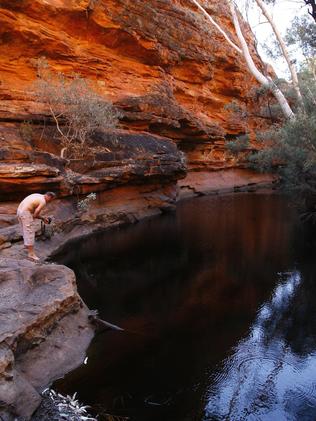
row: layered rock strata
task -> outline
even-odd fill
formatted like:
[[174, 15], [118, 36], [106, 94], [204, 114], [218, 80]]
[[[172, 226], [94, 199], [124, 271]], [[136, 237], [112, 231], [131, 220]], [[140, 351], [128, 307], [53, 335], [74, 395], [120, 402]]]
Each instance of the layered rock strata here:
[[[93, 146], [97, 151], [92, 157], [88, 156], [84, 159], [68, 161], [46, 151], [55, 148], [54, 138], [48, 139], [41, 151], [37, 151], [23, 144], [23, 139], [16, 137], [16, 149], [5, 144], [2, 150], [3, 161], [0, 165], [1, 202], [0, 207], [0, 344], [0, 414], [6, 421], [17, 415], [22, 415], [28, 419], [41, 401], [39, 392], [54, 380], [81, 363], [86, 349], [94, 333], [88, 322], [88, 311], [77, 294], [73, 272], [65, 267], [51, 264], [44, 265], [32, 263], [27, 260], [16, 215], [18, 200], [30, 192], [51, 188], [57, 191], [59, 198], [45, 210], [54, 216], [54, 235], [50, 240], [36, 242], [36, 252], [44, 260], [71, 240], [99, 230], [137, 221], [143, 218], [174, 209], [177, 197], [177, 179], [185, 175], [184, 156], [170, 140], [149, 134], [115, 131], [110, 134], [100, 133], [93, 137]], [[83, 208], [78, 205], [91, 192], [97, 192], [96, 199]], [[40, 221], [37, 221], [37, 233], [40, 234]]]
[[[252, 133], [266, 126], [267, 119], [256, 93], [257, 84], [249, 74], [242, 59], [226, 45], [221, 35], [212, 28], [189, 0], [1, 0], [0, 6], [0, 318], [0, 414], [4, 420], [17, 415], [29, 417], [39, 401], [39, 392], [54, 379], [81, 362], [92, 333], [87, 321], [87, 311], [76, 291], [73, 274], [65, 267], [46, 264], [36, 264], [26, 261], [15, 213], [19, 200], [31, 192], [57, 191], [59, 198], [49, 209], [55, 217], [55, 234], [51, 240], [37, 243], [37, 252], [44, 260], [71, 240], [98, 230], [136, 221], [174, 208], [177, 200], [182, 197], [254, 188], [271, 183], [272, 179], [243, 169], [242, 161], [231, 155], [226, 146], [227, 141], [247, 132]], [[95, 91], [112, 101], [121, 113], [119, 129], [108, 133], [95, 133], [89, 144], [95, 153], [87, 152], [82, 159], [72, 160], [61, 158], [60, 140], [46, 105], [36, 102], [34, 94], [34, 83], [38, 76], [38, 59], [45, 58], [53, 72], [63, 72], [70, 78], [74, 72], [87, 79]], [[214, 0], [200, 0], [209, 12], [234, 38], [233, 27], [227, 6]], [[244, 23], [243, 28], [257, 65], [262, 69], [249, 28]], [[247, 119], [238, 117], [226, 106], [233, 101], [243, 110], [247, 108]], [[97, 193], [97, 199], [90, 203], [87, 210], [78, 209], [78, 203], [92, 192]]]
[[[243, 60], [224, 40], [222, 36], [205, 19], [190, 0], [88, 0], [75, 1], [65, 0], [26, 0], [20, 1], [2, 0], [0, 11], [0, 64], [1, 74], [0, 97], [0, 117], [2, 121], [20, 122], [24, 120], [41, 121], [46, 108], [34, 101], [32, 82], [37, 78], [37, 60], [45, 56], [52, 69], [69, 75], [74, 72], [91, 81], [98, 92], [112, 100], [122, 113], [121, 127], [125, 129], [140, 130], [168, 137], [177, 142], [181, 148], [188, 151], [189, 163], [193, 169], [206, 165], [217, 170], [219, 161], [222, 167], [233, 165], [225, 147], [226, 140], [243, 133], [260, 129], [267, 122], [256, 96], [257, 84], [249, 73]], [[233, 28], [227, 4], [203, 0], [203, 4], [210, 13], [234, 39]], [[250, 29], [244, 24], [243, 29], [258, 66], [263, 69], [263, 65], [258, 58]], [[231, 101], [248, 110], [247, 119], [235, 115], [227, 106]]]
[[[0, 201], [21, 199], [28, 193], [46, 190], [54, 190], [59, 197], [74, 196], [107, 190], [123, 185], [160, 183], [161, 184], [175, 183], [177, 179], [185, 176], [185, 157], [169, 139], [145, 133], [126, 131], [112, 131], [108, 133], [96, 133], [86, 149], [84, 158], [68, 160], [59, 157], [61, 148], [58, 141], [54, 136], [53, 128], [47, 133], [41, 129], [34, 129], [32, 141], [33, 147], [23, 138], [14, 126], [7, 125], [6, 130], [11, 132], [11, 137], [2, 142], [0, 168]], [[89, 153], [91, 148], [95, 149], [93, 153]]]

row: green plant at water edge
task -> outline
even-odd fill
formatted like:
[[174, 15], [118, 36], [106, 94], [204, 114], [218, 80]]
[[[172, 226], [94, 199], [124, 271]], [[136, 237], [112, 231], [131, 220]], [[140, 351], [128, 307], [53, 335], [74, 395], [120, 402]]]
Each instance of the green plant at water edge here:
[[47, 389], [43, 391], [42, 395], [44, 399], [38, 411], [41, 413], [35, 415], [35, 420], [41, 419], [40, 421], [46, 420], [55, 421], [67, 420], [70, 421], [96, 421], [98, 420], [90, 415], [87, 410], [89, 407], [81, 404], [76, 397], [76, 392], [73, 396], [67, 395], [65, 396], [51, 389]]
[[96, 199], [97, 198], [95, 193], [90, 193], [83, 199], [78, 201], [77, 206], [78, 211], [80, 212], [84, 212], [88, 210], [92, 201], [95, 201]]
[[307, 70], [301, 73], [301, 88], [303, 99], [303, 104], [297, 108], [294, 119], [286, 121], [281, 125], [275, 126], [270, 130], [260, 136], [264, 149], [250, 156], [249, 160], [252, 166], [257, 169], [268, 172], [273, 171], [280, 175], [281, 184], [286, 191], [289, 192], [307, 213], [308, 217], [312, 215], [316, 217], [316, 81], [312, 74]]

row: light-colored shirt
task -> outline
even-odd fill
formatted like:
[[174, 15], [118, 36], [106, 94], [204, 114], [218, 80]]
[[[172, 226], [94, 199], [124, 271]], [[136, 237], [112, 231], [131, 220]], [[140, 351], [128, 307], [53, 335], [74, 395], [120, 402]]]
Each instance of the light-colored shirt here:
[[46, 205], [46, 201], [44, 195], [42, 194], [35, 193], [26, 197], [20, 204], [17, 210], [17, 214], [19, 214], [25, 211], [29, 211], [33, 215], [35, 211], [38, 206], [44, 207]]

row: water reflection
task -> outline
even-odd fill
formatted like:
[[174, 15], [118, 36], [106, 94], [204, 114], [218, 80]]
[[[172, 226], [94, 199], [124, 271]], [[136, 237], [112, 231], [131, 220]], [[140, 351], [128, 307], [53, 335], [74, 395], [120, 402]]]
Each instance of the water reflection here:
[[102, 318], [126, 328], [125, 334], [112, 332], [97, 336], [89, 350], [87, 363], [54, 386], [64, 393], [79, 392], [80, 399], [93, 407], [100, 414], [104, 411], [129, 417], [131, 421], [169, 421], [250, 420], [279, 421], [298, 418], [315, 421], [314, 404], [316, 309], [313, 298], [316, 294], [314, 255], [306, 255], [305, 245], [296, 240], [303, 237], [295, 231], [295, 214], [283, 197], [259, 195], [238, 195], [216, 198], [207, 197], [180, 204], [177, 213], [146, 221], [131, 227], [92, 237], [70, 248], [59, 260], [75, 269], [78, 279], [80, 293], [91, 308], [97, 308]]
[[[298, 354], [294, 352], [287, 337], [293, 323], [293, 315], [295, 317], [294, 300], [302, 286], [302, 276], [300, 272], [287, 273], [280, 276], [280, 280], [273, 292], [271, 299], [262, 305], [247, 337], [239, 342], [232, 355], [224, 362], [216, 375], [211, 377], [211, 383], [207, 394], [204, 420], [274, 420], [278, 421], [287, 420], [316, 420], [316, 353]], [[304, 301], [299, 304], [304, 308]]]

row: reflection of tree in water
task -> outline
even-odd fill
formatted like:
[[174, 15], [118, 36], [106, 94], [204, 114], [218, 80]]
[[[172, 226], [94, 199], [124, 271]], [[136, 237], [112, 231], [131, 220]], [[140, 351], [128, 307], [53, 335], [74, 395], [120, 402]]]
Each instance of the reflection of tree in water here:
[[[283, 421], [283, 413], [301, 414], [301, 404], [290, 401], [307, 402], [298, 397], [309, 388], [303, 381], [295, 385], [297, 372], [303, 371], [308, 351], [304, 354], [306, 338], [312, 335], [314, 322], [307, 320], [311, 310], [312, 299], [297, 273], [282, 275], [271, 299], [270, 292], [275, 284], [275, 272], [286, 270], [293, 262], [292, 216], [281, 197], [274, 196], [237, 196], [214, 199], [204, 198], [181, 205], [177, 213], [141, 223], [132, 227], [89, 238], [73, 247], [73, 254], [64, 257], [77, 272], [80, 294], [92, 308], [98, 308], [102, 318], [133, 331], [133, 335], [98, 338], [90, 350], [88, 371], [83, 370], [69, 382], [78, 390], [78, 377], [83, 384], [80, 390], [86, 403], [103, 402], [107, 408], [112, 395], [119, 396], [127, 391], [133, 395], [135, 410], [143, 413], [149, 395], [153, 400], [162, 395], [173, 399], [173, 409], [166, 408], [170, 418], [158, 416], [158, 420], [183, 420], [186, 414], [188, 420], [199, 419], [204, 410], [203, 398], [208, 388], [209, 402], [205, 411], [207, 420], [256, 420]], [[266, 302], [260, 309], [247, 337], [238, 344], [232, 357], [226, 361], [218, 379], [213, 380], [209, 389], [209, 376], [205, 372], [212, 372], [240, 337], [244, 337], [255, 316], [258, 304]], [[308, 350], [316, 348], [311, 338]], [[147, 421], [152, 418], [144, 413], [143, 419]], [[302, 270], [304, 285], [307, 278]]]
[[288, 320], [283, 322], [287, 324], [287, 328], [284, 334], [285, 340], [290, 346], [293, 352], [299, 355], [308, 357], [308, 355], [316, 350], [316, 308], [315, 304], [316, 290], [316, 274], [315, 272], [316, 268], [314, 264], [313, 267], [305, 267], [301, 270], [304, 278], [304, 283], [293, 299], [290, 311], [288, 311]]
[[310, 286], [308, 280], [302, 283], [302, 276], [300, 272], [296, 272], [280, 276], [280, 281], [274, 291], [270, 300], [261, 307], [247, 337], [238, 344], [233, 355], [225, 361], [218, 377], [210, 387], [205, 410], [205, 420], [290, 420], [295, 419], [312, 420], [316, 419], [316, 361], [315, 308], [313, 301], [315, 286]]

